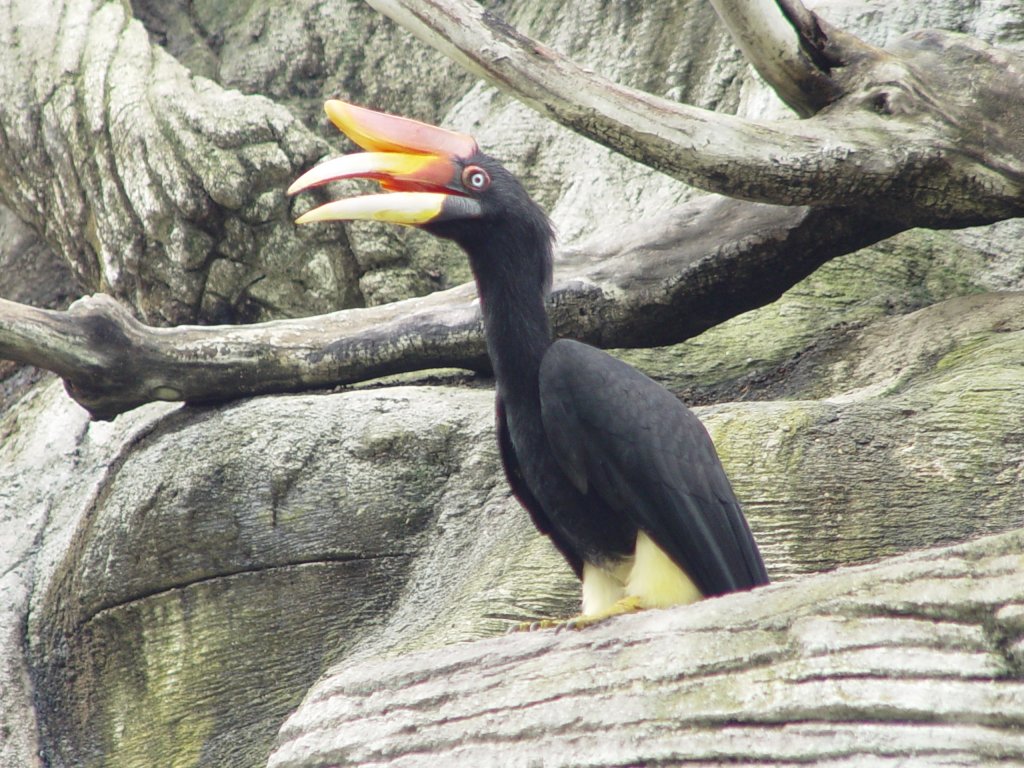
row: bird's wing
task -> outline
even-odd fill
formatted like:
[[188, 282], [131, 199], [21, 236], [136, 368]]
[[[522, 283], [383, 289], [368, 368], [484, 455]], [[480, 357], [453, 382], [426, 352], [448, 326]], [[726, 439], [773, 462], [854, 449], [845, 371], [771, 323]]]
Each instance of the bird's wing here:
[[628, 365], [590, 346], [562, 339], [551, 346], [541, 363], [540, 390], [544, 427], [561, 468], [582, 493], [597, 493], [612, 509], [627, 516], [685, 570], [706, 597], [768, 582], [763, 562], [707, 431], [695, 415], [666, 389]]
[[528, 487], [522, 474], [508, 428], [502, 400], [499, 395], [496, 399], [496, 428], [499, 450], [507, 481], [515, 497], [528, 512], [536, 528], [542, 533], [548, 536], [572, 567], [578, 578], [582, 578], [583, 560], [558, 534], [544, 510]]

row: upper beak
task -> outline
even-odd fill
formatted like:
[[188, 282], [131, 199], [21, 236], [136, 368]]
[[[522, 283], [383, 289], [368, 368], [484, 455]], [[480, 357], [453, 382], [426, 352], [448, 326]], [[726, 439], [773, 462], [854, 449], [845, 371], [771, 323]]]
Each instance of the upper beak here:
[[307, 212], [297, 219], [296, 223], [331, 220], [372, 219], [412, 225], [453, 218], [472, 218], [481, 215], [477, 200], [467, 197], [461, 181], [462, 163], [477, 152], [477, 145], [472, 137], [409, 119], [377, 112], [336, 100], [330, 100], [324, 105], [328, 116], [336, 126], [367, 152], [333, 158], [307, 171], [288, 188], [289, 195], [332, 181], [349, 178], [365, 178], [377, 180], [383, 188], [399, 193], [374, 195], [338, 200]]

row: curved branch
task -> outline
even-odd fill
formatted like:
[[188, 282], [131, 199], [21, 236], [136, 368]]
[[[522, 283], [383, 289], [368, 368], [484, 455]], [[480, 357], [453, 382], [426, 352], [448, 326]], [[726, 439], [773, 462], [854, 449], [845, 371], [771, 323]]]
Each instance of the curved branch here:
[[[905, 226], [967, 226], [1024, 214], [1024, 140], [1014, 126], [1024, 120], [1024, 65], [1020, 56], [962, 36], [930, 32], [907, 38], [897, 55], [873, 50], [850, 36], [835, 32], [830, 54], [857, 61], [836, 79], [844, 95], [841, 104], [810, 119], [769, 123], [745, 120], [676, 103], [610, 82], [524, 35], [470, 0], [367, 0], [371, 5], [431, 45], [547, 116], [633, 159], [703, 189], [743, 199], [788, 205], [853, 206], [899, 217]], [[979, 132], [979, 115], [997, 115], [998, 124]]]
[[[0, 356], [44, 367], [64, 377], [69, 393], [95, 417], [105, 419], [153, 400], [204, 402], [349, 383], [395, 373], [442, 367], [487, 370], [486, 351], [472, 284], [446, 291], [372, 308], [347, 310], [323, 316], [243, 326], [186, 326], [154, 328], [141, 324], [114, 300], [101, 294], [75, 303], [67, 313], [35, 309], [0, 300]], [[769, 206], [707, 196], [619, 233], [615, 240], [603, 240], [560, 252], [550, 310], [556, 333], [604, 346], [653, 346], [681, 341], [740, 313], [773, 300], [827, 260], [894, 234], [884, 223], [835, 211]]]
[[434, 367], [485, 368], [486, 352], [470, 285], [426, 297], [365, 309], [343, 311], [324, 316], [243, 326], [178, 326], [160, 329], [139, 323], [117, 301], [102, 293], [76, 301], [67, 312], [36, 309], [0, 299], [0, 357], [40, 366], [63, 376], [68, 393], [97, 419], [108, 419], [145, 403], [156, 401], [212, 402], [260, 394], [299, 391], [368, 379], [397, 372]]
[[[811, 121], [775, 124], [751, 121], [679, 103], [611, 82], [538, 42], [528, 38], [471, 0], [366, 0], [373, 7], [475, 73], [549, 117], [640, 162], [707, 191], [757, 201], [791, 205], [836, 203], [850, 199], [848, 158], [869, 153], [873, 142], [849, 130], [839, 133]], [[861, 170], [877, 183], [894, 175], [896, 167], [885, 162]], [[793, 185], [795, 176], [835, 180], [836, 188], [830, 193], [813, 184]], [[741, 170], [757, 169], [756, 177], [738, 181]]]
[[808, 32], [814, 28], [799, 23], [794, 17], [801, 10], [800, 19], [806, 21], [809, 14], [799, 2], [795, 2], [796, 9], [785, 9], [781, 0], [711, 0], [712, 5], [746, 58], [783, 101], [801, 116], [808, 118], [843, 95], [840, 86], [830, 78], [819, 51], [817, 42], [809, 39]]

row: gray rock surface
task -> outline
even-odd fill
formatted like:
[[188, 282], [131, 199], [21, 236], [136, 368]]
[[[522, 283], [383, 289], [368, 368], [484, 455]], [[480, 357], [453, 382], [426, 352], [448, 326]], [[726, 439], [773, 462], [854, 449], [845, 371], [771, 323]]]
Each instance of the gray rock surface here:
[[[31, 483], [5, 483], [4, 509], [49, 508], [45, 518], [14, 518], [21, 529], [7, 528], [32, 570], [15, 594], [5, 614], [11, 632], [24, 631], [38, 696], [49, 715], [41, 726], [54, 765], [173, 763], [201, 760], [210, 765], [260, 764], [277, 725], [325, 666], [371, 640], [375, 649], [390, 636], [395, 647], [439, 630], [432, 617], [445, 616], [446, 636], [479, 637], [504, 626], [500, 616], [542, 611], [575, 591], [571, 578], [507, 498], [489, 431], [490, 392], [419, 387], [252, 400], [221, 409], [151, 407], [109, 424], [87, 424], [54, 382], [18, 411], [18, 430], [33, 420], [74, 424], [34, 446], [4, 442], [11, 479], [27, 477], [26, 462], [45, 470], [49, 480], [46, 500]], [[555, 583], [525, 569], [516, 554], [547, 565]], [[466, 527], [483, 535], [466, 540]], [[481, 607], [500, 612], [488, 619]]]
[[[345, 674], [374, 660], [500, 633], [515, 620], [573, 612], [578, 590], [568, 570], [509, 498], [498, 464], [490, 427], [491, 393], [484, 389], [419, 386], [252, 400], [217, 409], [148, 406], [107, 424], [90, 424], [54, 383], [37, 389], [4, 421], [4, 509], [9, 510], [12, 561], [4, 626], [21, 641], [6, 653], [11, 690], [24, 690], [25, 661], [9, 651], [25, 648], [44, 709], [43, 735], [54, 763], [132, 765], [151, 754], [207, 765], [258, 765], [269, 750], [275, 726], [297, 703], [304, 689], [332, 662]], [[1024, 294], [977, 294], [871, 324], [849, 341], [850, 352], [835, 361], [830, 392], [813, 399], [755, 401], [701, 409], [743, 502], [775, 580], [1024, 525], [1019, 426]], [[315, 705], [306, 705], [291, 721], [285, 742], [324, 730]], [[45, 471], [46, 491], [28, 480], [37, 467]], [[848, 457], [842, 473], [835, 471], [836, 455]], [[22, 517], [13, 510], [46, 510]]]

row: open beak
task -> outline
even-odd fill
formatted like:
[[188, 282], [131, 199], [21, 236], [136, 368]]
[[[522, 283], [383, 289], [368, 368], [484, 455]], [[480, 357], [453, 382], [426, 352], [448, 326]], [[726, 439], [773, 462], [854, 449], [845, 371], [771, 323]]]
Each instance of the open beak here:
[[386, 221], [399, 224], [414, 225], [455, 218], [475, 218], [481, 215], [479, 203], [468, 196], [461, 180], [462, 166], [479, 150], [472, 137], [409, 119], [381, 113], [336, 100], [325, 103], [325, 111], [333, 123], [366, 152], [333, 158], [311, 169], [294, 182], [288, 189], [289, 196], [335, 180], [354, 178], [375, 179], [388, 193], [337, 200], [309, 211], [295, 221], [300, 224], [318, 221], [364, 219]]

